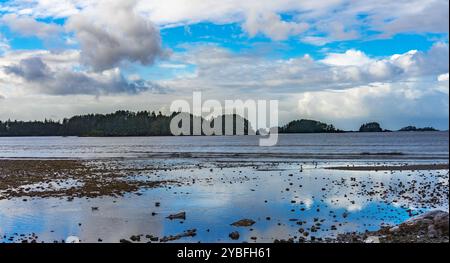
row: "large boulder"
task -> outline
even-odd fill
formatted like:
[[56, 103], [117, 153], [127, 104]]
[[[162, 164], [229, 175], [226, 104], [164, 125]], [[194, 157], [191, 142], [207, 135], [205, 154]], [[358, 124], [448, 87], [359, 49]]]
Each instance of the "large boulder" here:
[[420, 227], [426, 230], [428, 236], [433, 237], [446, 235], [449, 236], [449, 213], [444, 211], [438, 210], [434, 210], [415, 217], [411, 218], [399, 226], [402, 227], [406, 227], [411, 228], [416, 227]]

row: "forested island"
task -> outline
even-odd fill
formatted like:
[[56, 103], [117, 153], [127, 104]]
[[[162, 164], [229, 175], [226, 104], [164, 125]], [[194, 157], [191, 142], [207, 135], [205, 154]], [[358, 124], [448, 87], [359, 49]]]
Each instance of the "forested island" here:
[[296, 120], [292, 121], [284, 126], [280, 127], [279, 126], [278, 132], [281, 133], [329, 133], [344, 132], [341, 130], [339, 130], [335, 128], [332, 124], [328, 124], [313, 120], [302, 119], [300, 120]]
[[359, 132], [381, 132], [386, 131], [382, 129], [379, 123], [375, 122], [372, 122], [361, 125]]
[[[0, 136], [100, 136], [171, 136], [170, 125], [171, 121], [178, 113], [173, 113], [169, 115], [165, 115], [160, 112], [138, 111], [139, 112], [123, 111], [116, 111], [115, 113], [107, 114], [94, 114], [80, 115], [65, 119], [61, 121], [46, 120], [42, 121], [0, 121]], [[277, 128], [279, 133], [334, 133], [349, 132], [337, 129], [333, 125], [313, 120], [302, 119], [292, 121], [285, 125]], [[217, 117], [212, 120], [208, 121], [202, 118], [190, 115], [191, 125], [190, 133], [192, 134], [192, 123], [195, 118], [199, 118], [201, 122], [208, 122], [212, 126], [217, 120], [222, 120], [222, 134], [225, 134], [225, 120], [232, 117], [234, 124], [239, 120], [244, 122], [244, 134], [255, 133], [249, 121], [238, 115], [225, 115]], [[383, 132], [388, 131], [381, 128], [380, 124], [376, 122], [372, 122], [361, 125], [359, 132]], [[438, 131], [432, 127], [418, 128], [414, 126], [407, 126], [398, 131]], [[236, 125], [235, 124], [234, 129], [230, 135], [236, 134]]]
[[400, 131], [438, 131], [438, 130], [432, 127], [428, 127], [418, 128], [414, 126], [406, 126], [408, 127], [404, 127], [399, 130]]

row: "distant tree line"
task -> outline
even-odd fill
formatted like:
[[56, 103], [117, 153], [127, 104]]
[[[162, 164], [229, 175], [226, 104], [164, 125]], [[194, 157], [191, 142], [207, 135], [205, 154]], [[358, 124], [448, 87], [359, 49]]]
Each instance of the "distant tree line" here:
[[[171, 136], [170, 124], [174, 116], [179, 114], [175, 112], [170, 115], [146, 111], [133, 112], [129, 111], [116, 111], [115, 113], [107, 114], [91, 114], [75, 116], [69, 119], [64, 119], [62, 122], [50, 120], [40, 121], [13, 121], [9, 120], [5, 122], [0, 121], [0, 136], [96, 136], [100, 137], [105, 136]], [[237, 133], [236, 129], [238, 121], [243, 122], [244, 134], [248, 134], [253, 131], [249, 122], [245, 119], [242, 120], [240, 116], [232, 115], [224, 115], [214, 119], [208, 123], [211, 125], [220, 120], [222, 123], [222, 134], [226, 134], [225, 127], [226, 118], [230, 118], [233, 123], [234, 129], [226, 135], [233, 135]], [[193, 118], [199, 118], [189, 114], [190, 120], [190, 130], [189, 134], [193, 134]], [[200, 118], [202, 124], [206, 119]]]
[[438, 131], [438, 130], [432, 127], [428, 127], [418, 128], [414, 126], [407, 126], [402, 128], [398, 131]]
[[[359, 132], [391, 132], [391, 130], [382, 129], [380, 124], [376, 122], [370, 122], [362, 125], [361, 126], [359, 130]], [[418, 127], [412, 126], [407, 126], [397, 130], [400, 131], [438, 131], [438, 130], [432, 127], [416, 128]]]
[[[80, 115], [65, 119], [62, 122], [50, 120], [38, 121], [0, 121], [0, 136], [106, 136], [171, 136], [170, 125], [172, 120], [178, 113], [173, 113], [169, 115], [164, 115], [160, 112], [138, 111], [139, 112], [123, 111], [116, 111], [115, 113], [107, 114], [94, 114]], [[344, 131], [335, 128], [333, 125], [313, 120], [300, 119], [292, 121], [285, 125], [277, 128], [279, 133], [336, 133]], [[190, 122], [190, 130], [189, 134], [193, 134], [193, 123], [195, 118], [200, 119], [201, 124], [207, 121], [211, 128], [217, 120], [222, 122], [222, 134], [229, 135], [237, 134], [236, 123], [244, 123], [244, 134], [256, 134], [248, 120], [238, 115], [225, 115], [217, 117], [209, 121], [189, 114]], [[361, 125], [359, 132], [375, 132], [388, 131], [382, 129], [379, 123], [373, 122]], [[408, 126], [399, 130], [402, 131], [436, 131], [433, 127], [418, 128], [412, 126]], [[233, 131], [225, 131], [225, 123], [229, 121], [233, 121]]]
[[92, 114], [76, 116], [69, 119], [65, 119], [61, 122], [58, 121], [46, 120], [42, 122], [36, 121], [31, 122], [13, 121], [0, 122], [0, 136], [134, 136], [157, 135], [170, 135], [169, 127], [171, 116], [165, 116], [159, 113], [143, 111], [138, 112], [122, 111], [118, 111], [111, 114]]

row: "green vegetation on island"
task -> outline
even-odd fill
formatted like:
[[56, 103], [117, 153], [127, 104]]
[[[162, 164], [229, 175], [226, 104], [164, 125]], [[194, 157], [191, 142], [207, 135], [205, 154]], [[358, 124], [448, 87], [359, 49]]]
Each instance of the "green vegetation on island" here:
[[298, 120], [292, 121], [284, 126], [279, 128], [279, 133], [328, 133], [343, 132], [339, 130], [338, 130], [332, 125], [313, 120], [301, 119], [302, 120]]
[[[64, 119], [62, 122], [49, 120], [41, 121], [12, 121], [0, 122], [0, 136], [81, 136], [90, 137], [123, 136], [171, 136], [170, 124], [172, 120], [178, 113], [173, 113], [170, 115], [163, 115], [160, 111], [159, 113], [144, 111], [135, 112], [127, 111], [116, 111], [115, 113], [107, 114], [92, 114], [75, 116], [69, 119]], [[190, 122], [190, 130], [189, 134], [193, 134], [193, 120], [196, 119], [202, 124], [208, 121], [210, 126], [217, 120], [222, 120], [222, 134], [231, 135], [236, 135], [236, 123], [242, 123], [244, 128], [244, 134], [251, 134], [253, 131], [250, 124], [246, 119], [236, 115], [226, 115], [220, 116], [210, 121], [189, 114]], [[225, 131], [225, 122], [233, 122], [233, 131]]]
[[359, 131], [360, 132], [382, 132], [383, 130], [380, 125], [379, 123], [375, 122], [369, 122], [371, 123], [366, 123], [360, 126]]
[[[107, 136], [171, 136], [170, 124], [172, 120], [178, 113], [173, 113], [169, 115], [146, 111], [130, 112], [132, 111], [116, 111], [115, 113], [105, 114], [94, 114], [80, 115], [65, 119], [62, 122], [50, 120], [38, 121], [0, 121], [0, 136], [96, 136], [100, 137]], [[244, 134], [255, 134], [250, 122], [246, 119], [238, 115], [223, 115], [210, 120], [195, 116], [185, 113], [190, 120], [190, 130], [180, 134], [183, 135], [206, 135], [201, 131], [194, 134], [194, 120], [197, 124], [201, 123], [203, 127], [208, 127], [213, 128], [216, 121], [221, 120], [222, 125], [221, 130], [221, 134], [230, 135], [237, 135], [237, 126], [241, 125], [244, 129]], [[347, 132], [335, 128], [334, 125], [325, 123], [319, 121], [304, 119], [292, 121], [285, 125], [280, 127], [274, 127], [280, 134], [293, 133], [330, 133]], [[388, 131], [381, 128], [380, 124], [376, 122], [362, 124], [358, 132], [384, 132]], [[431, 127], [417, 128], [414, 126], [407, 126], [398, 131], [438, 131]], [[233, 123], [233, 130], [225, 130], [226, 123]], [[256, 132], [256, 134], [264, 134], [261, 129]], [[217, 135], [218, 132], [211, 132], [208, 134]]]
[[398, 131], [438, 131], [438, 130], [432, 127], [428, 127], [418, 128], [414, 126], [407, 126], [402, 128]]

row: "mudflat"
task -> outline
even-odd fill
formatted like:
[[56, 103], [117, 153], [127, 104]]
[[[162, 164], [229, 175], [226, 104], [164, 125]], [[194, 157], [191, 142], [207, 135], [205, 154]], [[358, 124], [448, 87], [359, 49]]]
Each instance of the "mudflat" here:
[[[402, 161], [378, 161], [352, 162], [289, 160], [218, 160], [190, 158], [170, 159], [131, 158], [117, 159], [106, 158], [87, 160], [73, 159], [0, 159], [0, 216], [2, 220], [0, 242], [60, 242], [66, 240], [68, 235], [77, 237], [82, 242], [307, 242], [448, 242], [448, 232], [441, 227], [441, 219], [430, 225], [428, 217], [414, 222], [422, 222], [411, 227], [402, 223], [415, 216], [438, 210], [448, 211], [448, 164], [419, 164], [412, 162], [406, 164]], [[357, 167], [382, 167], [386, 169], [361, 170], [327, 169], [331, 167]]]
[[70, 199], [77, 197], [121, 196], [125, 193], [134, 192], [142, 188], [148, 188], [159, 187], [164, 185], [177, 183], [176, 181], [170, 180], [160, 180], [138, 181], [128, 177], [138, 171], [151, 171], [154, 167], [129, 168], [123, 167], [119, 168], [110, 163], [90, 161], [74, 160], [0, 160], [0, 199], [8, 199], [14, 197], [67, 197]]

